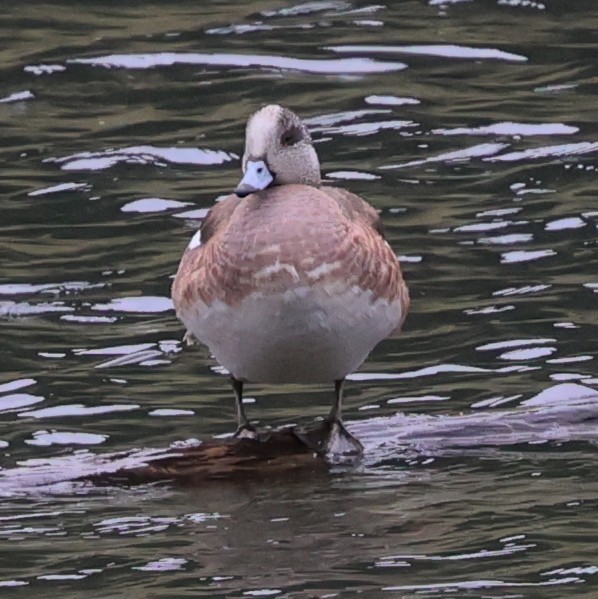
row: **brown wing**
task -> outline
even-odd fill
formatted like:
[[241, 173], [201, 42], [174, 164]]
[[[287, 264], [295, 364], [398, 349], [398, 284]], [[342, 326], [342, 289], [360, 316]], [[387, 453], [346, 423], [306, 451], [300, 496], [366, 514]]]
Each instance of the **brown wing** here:
[[204, 245], [209, 239], [213, 237], [222, 225], [228, 222], [232, 214], [241, 202], [241, 198], [235, 194], [231, 194], [212, 207], [203, 221], [201, 227], [201, 233], [202, 245]]
[[391, 247], [373, 226], [362, 219], [354, 222], [343, 239], [339, 239], [336, 254], [336, 258], [340, 264], [339, 273], [345, 273], [345, 278], [362, 289], [371, 290], [374, 298], [383, 298], [390, 302], [399, 302], [401, 309], [401, 320], [397, 325], [395, 332], [399, 331], [407, 314], [410, 301], [407, 287], [404, 281], [399, 262]]
[[206, 274], [206, 264], [210, 264], [210, 256], [205, 254], [213, 254], [213, 243], [207, 243], [221, 235], [228, 225], [231, 216], [237, 208], [242, 199], [233, 194], [227, 197], [212, 207], [201, 225], [201, 244], [193, 248], [187, 248], [182, 256], [176, 276], [173, 283], [171, 293], [177, 314], [183, 304], [192, 301]]
[[372, 290], [375, 297], [385, 297], [389, 301], [400, 301], [402, 318], [394, 332], [399, 331], [406, 317], [410, 303], [408, 289], [403, 279], [400, 264], [392, 249], [384, 238], [383, 227], [378, 211], [360, 197], [345, 189], [333, 187], [322, 187], [321, 190], [338, 203], [346, 217], [353, 223], [349, 235], [338, 244], [338, 254], [344, 270], [351, 270], [359, 287]]
[[294, 286], [340, 282], [349, 287], [354, 285], [372, 291], [373, 297], [400, 303], [402, 318], [406, 315], [409, 303], [408, 294], [396, 256], [379, 231], [379, 218], [376, 210], [356, 195], [337, 188], [316, 189], [301, 185], [289, 185], [254, 194], [241, 201], [233, 195], [212, 209], [204, 224], [201, 246], [185, 252], [173, 285], [173, 299], [178, 313], [197, 304], [198, 299], [206, 305], [218, 299], [233, 305], [250, 292], [279, 292]]
[[377, 210], [357, 195], [345, 189], [334, 187], [323, 186], [320, 189], [338, 203], [346, 217], [353, 221], [360, 220], [367, 222], [384, 238], [383, 226]]

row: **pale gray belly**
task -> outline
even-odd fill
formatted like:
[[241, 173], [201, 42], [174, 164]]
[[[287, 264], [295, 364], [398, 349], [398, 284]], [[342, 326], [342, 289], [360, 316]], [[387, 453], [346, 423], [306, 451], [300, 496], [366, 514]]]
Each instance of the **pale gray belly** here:
[[372, 301], [371, 292], [356, 288], [300, 287], [275, 295], [254, 294], [232, 307], [220, 301], [209, 306], [198, 304], [180, 315], [190, 332], [210, 349], [216, 360], [237, 378], [254, 382], [273, 383], [295, 382], [299, 383], [326, 382], [343, 378], [359, 367], [376, 344], [390, 334], [401, 320], [401, 309], [398, 302], [391, 304], [382, 298]]

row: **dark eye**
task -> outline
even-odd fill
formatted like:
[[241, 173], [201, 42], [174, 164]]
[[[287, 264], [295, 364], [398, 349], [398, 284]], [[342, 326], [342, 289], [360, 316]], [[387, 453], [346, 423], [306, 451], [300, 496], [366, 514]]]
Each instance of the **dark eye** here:
[[303, 136], [301, 129], [298, 127], [293, 126], [284, 132], [281, 137], [281, 144], [285, 146], [291, 146], [295, 144], [301, 140]]

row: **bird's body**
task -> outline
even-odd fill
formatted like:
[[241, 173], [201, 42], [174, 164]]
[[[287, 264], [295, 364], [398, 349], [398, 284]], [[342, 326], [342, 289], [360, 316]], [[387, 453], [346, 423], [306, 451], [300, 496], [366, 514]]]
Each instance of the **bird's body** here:
[[303, 185], [290, 185], [265, 190], [241, 200], [232, 195], [213, 209], [214, 213], [232, 209], [230, 217], [222, 221], [205, 244], [188, 250], [173, 288], [179, 316], [194, 336], [208, 346], [219, 363], [240, 380], [267, 383], [329, 382], [343, 378], [360, 366], [374, 346], [398, 327], [404, 316], [404, 297], [394, 254], [369, 223], [365, 224], [332, 194]]
[[[379, 231], [377, 212], [361, 198], [345, 190], [320, 185], [318, 160], [305, 127], [292, 112], [277, 106], [268, 106], [252, 116], [248, 124], [244, 169], [246, 175], [237, 192], [214, 206], [184, 254], [172, 289], [177, 314], [192, 335], [209, 348], [217, 361], [229, 371], [241, 391], [243, 381], [266, 383], [304, 383], [341, 381], [359, 366], [378, 342], [401, 329], [410, 302], [397, 258]], [[239, 390], [237, 398], [241, 421], [244, 417]], [[337, 413], [331, 414], [340, 421], [340, 382]], [[295, 143], [287, 147], [279, 141], [286, 137]], [[315, 158], [316, 165], [300, 163]], [[293, 167], [293, 149], [298, 166]]]

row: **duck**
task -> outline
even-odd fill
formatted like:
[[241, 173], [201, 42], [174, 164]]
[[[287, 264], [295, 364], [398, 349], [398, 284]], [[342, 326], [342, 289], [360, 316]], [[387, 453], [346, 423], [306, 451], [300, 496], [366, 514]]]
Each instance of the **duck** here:
[[346, 377], [360, 367], [377, 343], [400, 332], [409, 308], [409, 295], [398, 258], [384, 236], [378, 211], [363, 199], [349, 190], [322, 183], [319, 159], [307, 126], [291, 109], [271, 103], [254, 112], [247, 120], [241, 179], [234, 192], [217, 202], [210, 210], [183, 253], [171, 290], [176, 314], [187, 330], [187, 337], [205, 344], [217, 362], [229, 372], [236, 404], [237, 437], [256, 438], [257, 433], [244, 411], [243, 392], [245, 383], [274, 384], [327, 384], [333, 386], [332, 405], [317, 435], [299, 437], [324, 456], [362, 454], [363, 445], [346, 430], [342, 420], [343, 385]]

